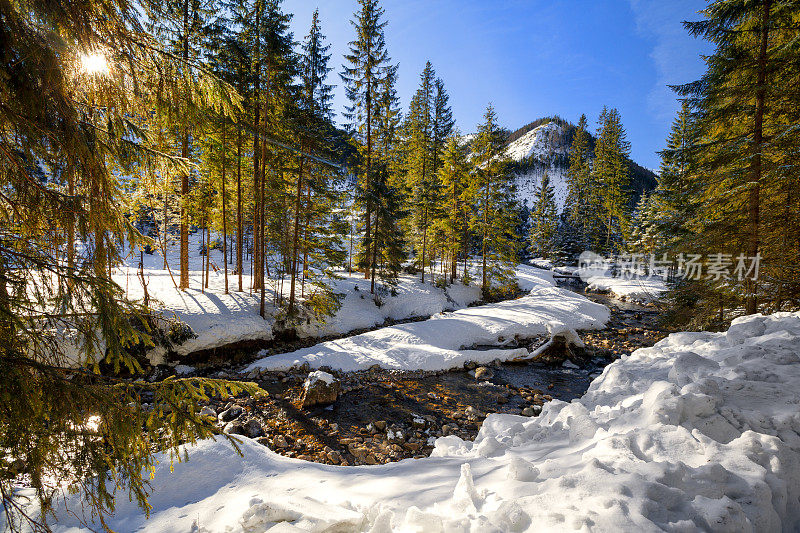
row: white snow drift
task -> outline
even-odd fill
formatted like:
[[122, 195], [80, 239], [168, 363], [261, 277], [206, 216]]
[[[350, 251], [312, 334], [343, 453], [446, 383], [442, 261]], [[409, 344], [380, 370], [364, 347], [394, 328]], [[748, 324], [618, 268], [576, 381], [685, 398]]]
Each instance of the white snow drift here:
[[[244, 458], [238, 458], [224, 442], [205, 441], [190, 449], [190, 462], [176, 465], [172, 474], [167, 460], [156, 469], [150, 520], [123, 497], [108, 525], [119, 531], [185, 532], [342, 531], [561, 531], [568, 530], [619, 531], [796, 531], [800, 523], [800, 314], [783, 313], [767, 317], [756, 315], [737, 320], [726, 333], [679, 333], [608, 366], [582, 399], [571, 402], [551, 401], [538, 418], [490, 414], [473, 444], [452, 436], [438, 438], [432, 457], [380, 466], [336, 467], [286, 458], [248, 440], [243, 443]], [[57, 531], [79, 531], [76, 520], [61, 509]], [[77, 497], [69, 497], [68, 503], [77, 510]]]

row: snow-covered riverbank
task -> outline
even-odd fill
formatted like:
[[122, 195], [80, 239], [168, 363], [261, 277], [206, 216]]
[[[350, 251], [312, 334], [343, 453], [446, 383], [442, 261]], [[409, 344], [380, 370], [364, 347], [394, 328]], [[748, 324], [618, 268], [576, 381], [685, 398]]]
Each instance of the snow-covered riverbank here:
[[[473, 444], [454, 437], [439, 437], [432, 457], [373, 467], [337, 467], [284, 458], [245, 438], [241, 459], [222, 441], [205, 441], [188, 450], [191, 458], [171, 472], [167, 458], [156, 470], [150, 520], [123, 498], [109, 524], [118, 531], [297, 531], [330, 529], [340, 531], [537, 531], [575, 529], [621, 531], [793, 531], [800, 525], [800, 314], [785, 313], [766, 317], [757, 315], [740, 319], [725, 333], [678, 333], [608, 366], [583, 397], [570, 403], [550, 401], [539, 418], [490, 414]], [[77, 531], [78, 523], [62, 511], [56, 531]], [[75, 510], [79, 503], [73, 496], [68, 501]]]

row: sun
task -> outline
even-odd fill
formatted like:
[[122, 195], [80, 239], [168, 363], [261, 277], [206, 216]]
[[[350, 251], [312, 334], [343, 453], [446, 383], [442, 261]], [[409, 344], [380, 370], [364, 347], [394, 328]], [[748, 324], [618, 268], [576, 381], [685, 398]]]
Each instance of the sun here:
[[90, 54], [84, 54], [80, 55], [81, 67], [84, 73], [94, 75], [106, 75], [109, 71], [107, 60], [104, 54], [100, 53], [92, 53]]

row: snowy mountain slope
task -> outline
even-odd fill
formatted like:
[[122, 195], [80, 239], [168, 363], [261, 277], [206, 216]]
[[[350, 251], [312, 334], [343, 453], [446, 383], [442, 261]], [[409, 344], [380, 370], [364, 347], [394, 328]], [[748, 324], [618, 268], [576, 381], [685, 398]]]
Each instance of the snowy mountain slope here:
[[567, 155], [569, 151], [569, 146], [562, 141], [565, 132], [563, 126], [555, 122], [548, 122], [535, 128], [509, 143], [506, 150], [507, 155], [513, 160], [518, 162], [528, 158], [534, 157], [539, 160], [543, 161], [549, 159], [555, 154]]
[[569, 147], [567, 132], [565, 126], [555, 121], [550, 121], [536, 127], [509, 143], [505, 153], [515, 162], [515, 177], [518, 201], [529, 208], [534, 205], [537, 192], [540, 188], [543, 177], [547, 174], [554, 189], [556, 201], [559, 210], [563, 209], [567, 194], [567, 176]]
[[[511, 159], [518, 201], [530, 209], [534, 205], [536, 196], [541, 186], [541, 181], [546, 173], [554, 190], [556, 202], [559, 210], [563, 209], [567, 195], [567, 182], [570, 146], [575, 129], [574, 125], [558, 117], [538, 119], [511, 133], [505, 154]], [[654, 189], [656, 174], [632, 161], [630, 165], [631, 188], [634, 192], [634, 203], [641, 191]], [[466, 144], [474, 140], [477, 134], [462, 135], [461, 142]]]

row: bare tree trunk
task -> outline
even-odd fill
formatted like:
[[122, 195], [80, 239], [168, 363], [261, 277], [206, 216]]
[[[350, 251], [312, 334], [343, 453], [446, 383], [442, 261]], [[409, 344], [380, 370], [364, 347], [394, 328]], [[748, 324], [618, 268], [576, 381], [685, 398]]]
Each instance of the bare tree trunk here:
[[485, 298], [488, 292], [486, 267], [487, 263], [486, 257], [488, 234], [488, 220], [489, 198], [489, 179], [487, 173], [485, 181], [483, 220], [483, 226], [482, 259], [482, 291]]
[[229, 290], [228, 283], [227, 252], [227, 235], [226, 186], [226, 129], [223, 121], [222, 128], [222, 163], [221, 188], [223, 239], [223, 257], [224, 279], [225, 288], [223, 293], [228, 294]]
[[312, 207], [311, 200], [311, 188], [309, 183], [306, 194], [306, 206], [305, 213], [306, 217], [304, 231], [303, 263], [303, 267], [301, 281], [301, 298], [305, 297], [304, 289], [308, 271], [307, 267], [308, 255], [309, 231]]
[[241, 132], [241, 127], [237, 126], [237, 214], [236, 212], [237, 222], [236, 251], [236, 267], [238, 275], [238, 291], [242, 292], [243, 288], [242, 283], [243, 271], [243, 259], [242, 255], [243, 241], [242, 199], [241, 178], [241, 149], [242, 145]]
[[425, 281], [426, 252], [427, 236], [427, 205], [423, 210], [423, 240], [421, 270], [421, 282], [424, 283]]
[[[189, 177], [188, 172], [183, 172], [181, 178], [180, 234], [180, 287], [183, 291], [189, 287], [189, 260], [188, 237], [188, 211], [185, 204], [188, 200], [189, 186]], [[183, 52], [184, 66], [188, 64], [188, 58], [189, 4], [189, 0], [184, 0], [183, 11]], [[181, 149], [181, 158], [188, 159], [189, 153], [188, 149], [189, 135], [188, 126], [184, 126]], [[184, 119], [188, 121], [188, 117], [184, 117]]]
[[[75, 231], [74, 212], [70, 212], [67, 224], [67, 264], [70, 275], [73, 273], [75, 265]], [[68, 192], [70, 198], [74, 201], [75, 192], [74, 189], [74, 170], [71, 164], [67, 168]]]
[[293, 231], [292, 242], [291, 274], [289, 302], [288, 315], [291, 317], [294, 311], [296, 275], [298, 259], [299, 229], [300, 216], [303, 181], [303, 158], [301, 157], [299, 163], [295, 202]]
[[[772, 0], [764, 0], [763, 5], [762, 23], [760, 30], [760, 45], [758, 57], [758, 66], [754, 123], [753, 148], [753, 157], [751, 161], [751, 172], [748, 208], [748, 224], [749, 228], [748, 249], [748, 255], [753, 258], [759, 253], [760, 243], [760, 183], [762, 175], [763, 118], [766, 95], [766, 68], [770, 15]], [[758, 305], [757, 290], [757, 280], [747, 279], [747, 293], [745, 305], [747, 314], [753, 314], [757, 312]]]
[[[374, 239], [370, 240], [371, 234], [371, 217], [372, 213], [371, 182], [371, 153], [372, 149], [371, 128], [371, 80], [367, 80], [366, 107], [367, 118], [366, 123], [367, 147], [365, 184], [366, 210], [366, 214], [365, 233], [364, 240], [368, 245], [366, 252], [368, 266], [365, 270], [365, 279], [370, 278], [370, 273], [375, 264], [371, 264], [369, 244], [374, 247]], [[374, 293], [374, 276], [372, 276], [371, 293]]]

